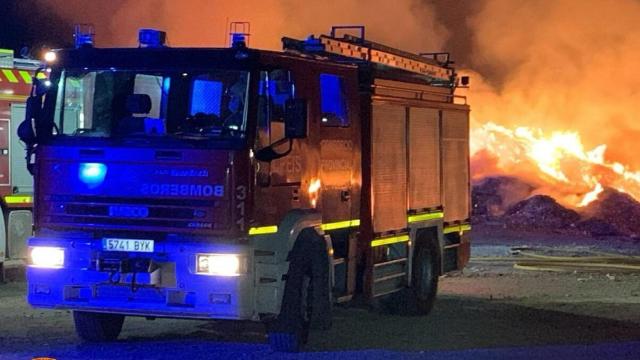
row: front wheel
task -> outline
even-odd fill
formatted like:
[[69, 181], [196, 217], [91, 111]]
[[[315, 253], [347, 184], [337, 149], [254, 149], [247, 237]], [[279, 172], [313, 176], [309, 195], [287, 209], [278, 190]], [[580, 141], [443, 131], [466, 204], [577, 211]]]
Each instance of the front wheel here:
[[115, 314], [98, 313], [78, 311], [73, 311], [73, 318], [77, 335], [83, 340], [87, 342], [102, 342], [115, 340], [121, 332], [124, 321], [124, 316]]
[[279, 352], [297, 352], [307, 341], [310, 329], [328, 329], [331, 324], [331, 301], [329, 271], [329, 257], [323, 237], [310, 228], [302, 231], [289, 256], [289, 269], [287, 274], [280, 315], [268, 325], [268, 336], [272, 349]]

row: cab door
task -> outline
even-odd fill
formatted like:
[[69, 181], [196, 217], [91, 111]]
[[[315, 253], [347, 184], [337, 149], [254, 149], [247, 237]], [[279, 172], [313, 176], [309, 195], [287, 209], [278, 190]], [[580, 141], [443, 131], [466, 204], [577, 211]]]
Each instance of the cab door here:
[[316, 124], [319, 128], [317, 133], [320, 134], [319, 145], [320, 162], [319, 175], [323, 216], [323, 222], [328, 223], [356, 219], [352, 213], [353, 195], [353, 181], [355, 177], [356, 162], [355, 153], [357, 136], [354, 137], [352, 123], [354, 115], [351, 111], [355, 104], [349, 102], [349, 94], [348, 77], [340, 73], [327, 70], [318, 74], [317, 78], [319, 91], [319, 111]]
[[296, 81], [293, 73], [284, 68], [259, 71], [257, 106], [257, 123], [256, 140], [254, 146], [254, 153], [270, 146], [277, 154], [287, 154], [279, 158], [269, 161], [254, 161], [256, 180], [255, 202], [258, 209], [255, 213], [255, 223], [262, 225], [277, 225], [290, 209], [310, 206], [308, 199], [304, 198], [301, 190], [305, 176], [304, 172], [307, 167], [307, 161], [309, 157], [306, 150], [306, 139], [296, 139], [291, 141], [285, 137], [284, 114], [286, 102], [295, 98]]

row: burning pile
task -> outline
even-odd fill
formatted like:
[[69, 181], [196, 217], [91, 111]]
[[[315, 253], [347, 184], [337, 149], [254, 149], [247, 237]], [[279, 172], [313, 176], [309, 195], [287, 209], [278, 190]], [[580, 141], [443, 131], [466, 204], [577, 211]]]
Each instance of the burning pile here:
[[564, 205], [571, 207], [584, 207], [596, 199], [598, 194], [605, 188], [612, 188], [631, 195], [635, 199], [640, 198], [640, 171], [633, 171], [621, 163], [607, 160], [605, 154], [607, 148], [604, 143], [590, 150], [585, 149], [578, 134], [574, 132], [565, 132], [557, 131], [546, 136], [541, 130], [522, 127], [511, 129], [490, 122], [475, 128], [472, 132], [472, 150], [474, 178], [478, 179], [491, 174], [515, 174], [536, 185], [540, 193], [550, 195]]
[[475, 225], [488, 224], [499, 224], [506, 228], [525, 231], [585, 235], [597, 237], [612, 236], [640, 237], [640, 203], [629, 195], [610, 188], [605, 189], [592, 201], [587, 206], [574, 209], [565, 207], [549, 196], [537, 194], [539, 189], [520, 180], [512, 177], [489, 177], [475, 183], [472, 193], [473, 209], [473, 221]]
[[[477, 224], [496, 222], [506, 227], [519, 230], [577, 234], [596, 236], [617, 236], [640, 237], [640, 203], [635, 199], [640, 199], [640, 171], [635, 171], [624, 165], [606, 158], [606, 145], [600, 145], [590, 150], [586, 150], [576, 132], [556, 132], [546, 135], [540, 130], [523, 127], [511, 129], [490, 122], [475, 128], [472, 132], [473, 210], [473, 221]], [[501, 175], [497, 176], [492, 174], [517, 174], [517, 177]]]
[[591, 218], [604, 220], [622, 234], [635, 237], [640, 237], [640, 203], [627, 194], [611, 189], [606, 189], [599, 195], [597, 199], [584, 208], [583, 214], [587, 217]]
[[580, 215], [575, 211], [565, 208], [559, 204], [551, 197], [544, 195], [535, 195], [525, 200], [521, 201], [510, 207], [504, 215], [504, 221], [512, 227], [521, 227], [527, 229], [562, 229], [573, 226], [580, 220]]
[[503, 215], [509, 207], [518, 202], [527, 198], [532, 194], [534, 187], [514, 177], [501, 176], [499, 177], [488, 177], [479, 182], [473, 187], [472, 198], [473, 207], [472, 212], [475, 220], [488, 220]]

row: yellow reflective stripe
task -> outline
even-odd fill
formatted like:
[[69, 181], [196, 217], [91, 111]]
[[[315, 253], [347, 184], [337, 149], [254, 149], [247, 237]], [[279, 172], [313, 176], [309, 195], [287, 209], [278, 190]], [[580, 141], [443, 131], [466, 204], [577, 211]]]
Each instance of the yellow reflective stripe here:
[[443, 231], [444, 234], [452, 233], [457, 232], [462, 232], [471, 230], [471, 225], [467, 224], [463, 224], [461, 225], [456, 225], [445, 227]]
[[421, 214], [412, 215], [408, 216], [408, 223], [423, 221], [436, 219], [440, 219], [444, 217], [444, 213], [440, 211], [440, 212], [427, 213]]
[[276, 233], [278, 230], [278, 226], [274, 225], [273, 226], [253, 227], [249, 229], [249, 235], [256, 235], [267, 234]]
[[322, 224], [321, 225], [322, 230], [326, 231], [340, 229], [352, 227], [356, 227], [360, 225], [360, 219], [356, 219], [352, 220], [349, 220], [337, 222]]
[[6, 49], [0, 48], [0, 54], [11, 54], [13, 56], [14, 53], [13, 50], [9, 49]]
[[46, 79], [47, 77], [47, 75], [41, 72], [39, 73], [38, 73], [36, 77], [39, 79]]
[[26, 71], [22, 70], [20, 71], [19, 72], [20, 76], [21, 76], [25, 83], [30, 84], [32, 83], [32, 77], [30, 73]]
[[409, 235], [405, 234], [404, 235], [400, 235], [388, 237], [386, 237], [374, 240], [371, 243], [371, 247], [375, 247], [379, 246], [386, 245], [403, 242], [406, 242], [410, 240]]
[[11, 70], [3, 69], [2, 71], [5, 76], [8, 80], [9, 82], [13, 83], [17, 83], [18, 81], [17, 77], [15, 75]]
[[4, 199], [5, 203], [10, 204], [28, 203], [32, 203], [33, 199], [32, 196], [26, 195], [8, 195], [4, 197]]
[[21, 95], [4, 95], [0, 93], [0, 100], [11, 101], [25, 101], [28, 97], [29, 96]]

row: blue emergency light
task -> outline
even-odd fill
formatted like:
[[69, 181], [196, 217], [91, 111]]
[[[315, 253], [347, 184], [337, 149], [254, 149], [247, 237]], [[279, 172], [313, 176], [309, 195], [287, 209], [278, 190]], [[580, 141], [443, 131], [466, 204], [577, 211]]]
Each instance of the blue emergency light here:
[[245, 47], [246, 45], [246, 37], [244, 33], [232, 33], [232, 47], [236, 48], [239, 47]]
[[94, 43], [94, 39], [95, 33], [93, 25], [89, 24], [76, 24], [75, 27], [74, 34], [75, 48], [89, 47], [93, 47]]
[[152, 29], [139, 29], [139, 46], [141, 47], [156, 48], [160, 48], [165, 46], [166, 38], [166, 32], [158, 30]]
[[319, 38], [317, 38], [312, 35], [310, 35], [304, 42], [304, 49], [305, 51], [314, 52], [320, 52], [325, 50], [325, 46], [322, 43]]
[[78, 176], [80, 180], [90, 188], [95, 188], [103, 183], [106, 175], [107, 170], [107, 166], [102, 163], [80, 163], [79, 166]]

